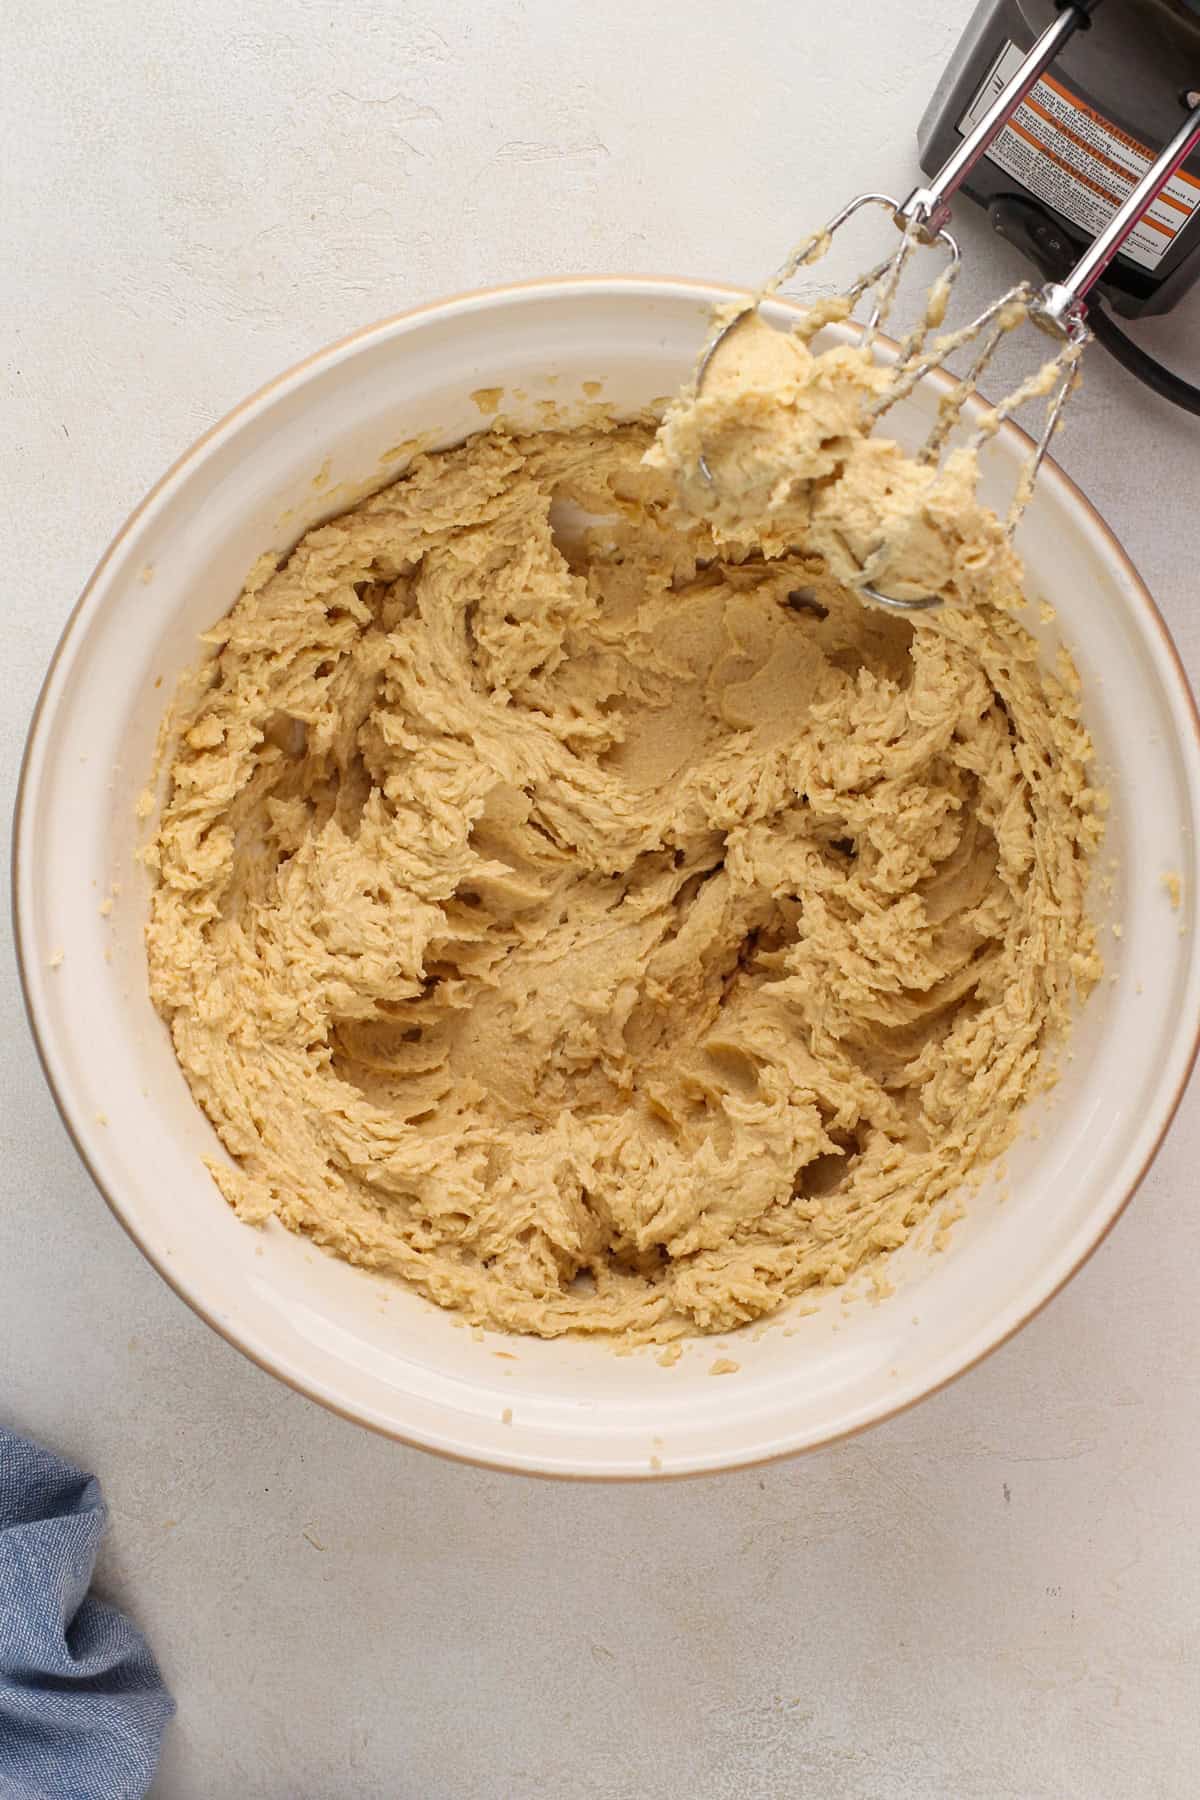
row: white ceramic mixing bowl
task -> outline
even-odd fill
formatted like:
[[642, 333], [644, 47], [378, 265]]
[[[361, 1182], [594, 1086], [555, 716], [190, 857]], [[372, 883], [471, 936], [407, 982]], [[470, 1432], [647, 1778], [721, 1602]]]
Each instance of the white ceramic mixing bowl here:
[[[328, 1258], [277, 1226], [260, 1233], [237, 1223], [200, 1160], [220, 1147], [188, 1091], [147, 993], [142, 940], [147, 884], [136, 866], [136, 797], [149, 778], [159, 717], [178, 674], [197, 659], [197, 634], [228, 610], [251, 564], [402, 466], [414, 438], [447, 445], [482, 427], [480, 389], [503, 387], [505, 411], [537, 420], [539, 401], [581, 406], [593, 381], [616, 412], [638, 411], [685, 379], [721, 291], [683, 282], [587, 279], [470, 295], [387, 321], [324, 351], [247, 401], [189, 451], [131, 517], [98, 567], [61, 640], [33, 723], [19, 801], [14, 858], [17, 931], [28, 1005], [48, 1078], [79, 1151], [112, 1209], [162, 1276], [214, 1327], [266, 1369], [338, 1412], [405, 1441], [485, 1464], [561, 1476], [626, 1477], [725, 1469], [822, 1443], [894, 1413], [970, 1366], [1028, 1319], [1080, 1265], [1118, 1216], [1156, 1151], [1185, 1084], [1200, 1021], [1200, 958], [1192, 926], [1200, 863], [1200, 734], [1185, 679], [1159, 614], [1112, 534], [1057, 468], [1047, 466], [1020, 535], [1033, 593], [1054, 603], [1056, 622], [1030, 621], [1052, 655], [1062, 634], [1077, 658], [1112, 816], [1096, 897], [1111, 974], [1083, 1011], [1061, 1085], [1030, 1117], [999, 1181], [971, 1197], [942, 1254], [911, 1242], [888, 1265], [897, 1294], [877, 1305], [828, 1296], [814, 1313], [728, 1339], [691, 1345], [675, 1368], [588, 1342], [478, 1338], [424, 1300]], [[999, 499], [1010, 486], [1026, 441], [1011, 428], [996, 443], [991, 476]], [[910, 430], [934, 403], [928, 394], [909, 403]], [[737, 1373], [709, 1374], [717, 1355], [740, 1364]], [[1167, 877], [1178, 877], [1182, 906], [1173, 906]]]

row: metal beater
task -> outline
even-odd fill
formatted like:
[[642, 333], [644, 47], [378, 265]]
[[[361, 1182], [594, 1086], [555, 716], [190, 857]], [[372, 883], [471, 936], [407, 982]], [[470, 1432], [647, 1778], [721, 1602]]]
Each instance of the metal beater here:
[[[861, 341], [870, 349], [889, 315], [906, 265], [917, 248], [942, 247], [947, 258], [920, 323], [899, 342], [889, 384], [867, 414], [873, 422], [960, 348], [974, 346], [969, 366], [942, 400], [936, 421], [917, 456], [925, 463], [936, 463], [966, 401], [1004, 334], [1028, 318], [1060, 343], [1058, 354], [985, 414], [969, 442], [977, 448], [1024, 402], [1040, 398], [1046, 401], [1041, 427], [1009, 513], [1008, 530], [1015, 528], [1079, 372], [1078, 359], [1093, 336], [1087, 323], [1087, 296], [1131, 232], [1200, 140], [1199, 103], [1067, 275], [1038, 288], [1023, 282], [1001, 295], [967, 325], [938, 337], [930, 349], [924, 348], [941, 317], [962, 261], [958, 244], [947, 229], [951, 198], [1072, 34], [1086, 27], [1093, 0], [1086, 5], [1066, 5], [1037, 41], [979, 121], [927, 186], [916, 187], [902, 203], [883, 193], [863, 193], [852, 199], [818, 232], [800, 244], [757, 296], [725, 323], [706, 347], [695, 372], [697, 394], [721, 346], [765, 299], [827, 253], [832, 237], [848, 220], [867, 207], [884, 208], [901, 234], [895, 250], [851, 283], [844, 296], [850, 311], [866, 298], [869, 307]], [[879, 592], [869, 578], [887, 554], [882, 545], [866, 563], [858, 589], [883, 606], [898, 612], [924, 611], [943, 604], [938, 595], [905, 600]], [[715, 487], [713, 473], [703, 455], [698, 462], [703, 479]]]

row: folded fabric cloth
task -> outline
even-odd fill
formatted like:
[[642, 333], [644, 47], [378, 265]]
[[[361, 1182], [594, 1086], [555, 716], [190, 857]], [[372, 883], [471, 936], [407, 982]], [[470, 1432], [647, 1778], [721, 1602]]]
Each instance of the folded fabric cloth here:
[[87, 1594], [107, 1512], [97, 1481], [35, 1443], [0, 1426], [0, 1800], [136, 1800], [146, 1792], [156, 1769], [163, 1730], [175, 1708], [144, 1638], [121, 1613]]

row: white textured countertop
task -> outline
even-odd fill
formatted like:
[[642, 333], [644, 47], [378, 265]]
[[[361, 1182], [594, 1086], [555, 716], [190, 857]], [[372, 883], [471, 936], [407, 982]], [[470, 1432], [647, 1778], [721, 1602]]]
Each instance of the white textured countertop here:
[[[391, 1445], [326, 1414], [259, 1372], [191, 1315], [126, 1241], [74, 1157], [36, 1067], [7, 955], [0, 1075], [6, 1199], [0, 1211], [0, 1414], [100, 1473], [113, 1511], [103, 1582], [147, 1630], [179, 1702], [156, 1792], [170, 1800], [375, 1796], [408, 1800], [782, 1800], [1139, 1800], [1193, 1796], [1200, 1745], [1200, 1358], [1200, 1096], [1193, 1090], [1144, 1189], [1092, 1263], [1029, 1329], [950, 1391], [843, 1447], [759, 1472], [658, 1488], [570, 1488], [475, 1472]], [[752, 280], [773, 266], [791, 240], [861, 186], [912, 185], [915, 123], [966, 15], [966, 0], [857, 0], [831, 7], [626, 0], [349, 0], [344, 4], [80, 0], [68, 9], [10, 0], [5, 31], [3, 434], [7, 699], [0, 718], [6, 805], [42, 670], [79, 588], [122, 516], [194, 435], [265, 378], [351, 326], [452, 290], [551, 272], [645, 270]], [[1195, 518], [1200, 425], [1157, 402], [1096, 353], [1061, 444], [1061, 458], [1119, 533], [1161, 603], [1195, 679], [1200, 670]], [[963, 208], [971, 290], [981, 301], [1017, 268]], [[1200, 379], [1200, 295], [1145, 336]]]

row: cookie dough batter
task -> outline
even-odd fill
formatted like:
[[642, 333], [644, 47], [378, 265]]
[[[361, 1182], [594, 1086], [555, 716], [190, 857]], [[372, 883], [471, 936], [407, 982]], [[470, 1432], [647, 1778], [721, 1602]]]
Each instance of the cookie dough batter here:
[[668, 411], [650, 460], [671, 472], [687, 509], [709, 520], [722, 545], [775, 556], [798, 542], [825, 558], [831, 573], [850, 585], [865, 579], [901, 599], [940, 595], [953, 604], [1003, 604], [1020, 590], [1020, 572], [1003, 526], [976, 496], [977, 460], [966, 447], [951, 452], [941, 466], [919, 464], [883, 433], [872, 434], [872, 410], [889, 385], [889, 371], [856, 344], [837, 345], [814, 352], [809, 340], [828, 320], [829, 307], [818, 305], [801, 315], [798, 329], [784, 333], [750, 313], [739, 321], [710, 364], [699, 395], [687, 391]]
[[[866, 608], [840, 581], [837, 548], [816, 529], [803, 549], [787, 529], [719, 547], [709, 523], [680, 509], [668, 474], [643, 464], [653, 427], [630, 424], [516, 438], [489, 430], [455, 451], [421, 457], [403, 479], [259, 569], [214, 636], [215, 655], [180, 717], [170, 790], [148, 857], [157, 875], [148, 940], [151, 986], [189, 1083], [230, 1153], [212, 1171], [227, 1200], [252, 1224], [273, 1216], [349, 1260], [391, 1273], [474, 1322], [529, 1334], [606, 1333], [633, 1342], [730, 1329], [879, 1259], [1013, 1134], [1016, 1111], [1040, 1078], [1044, 1050], [1098, 970], [1083, 890], [1098, 814], [1072, 682], [1044, 672], [1006, 596], [909, 621]], [[960, 532], [955, 566], [972, 567], [972, 543]], [[832, 428], [810, 420], [816, 458]]]

